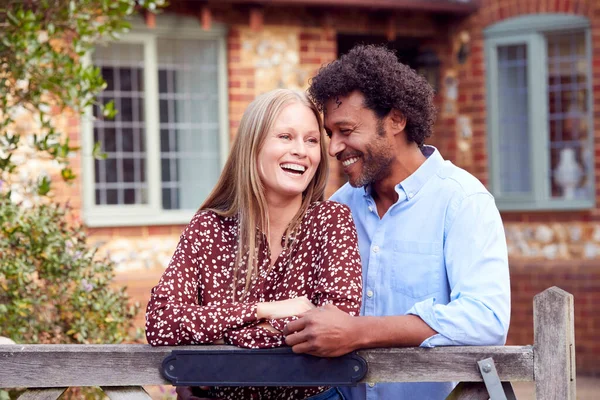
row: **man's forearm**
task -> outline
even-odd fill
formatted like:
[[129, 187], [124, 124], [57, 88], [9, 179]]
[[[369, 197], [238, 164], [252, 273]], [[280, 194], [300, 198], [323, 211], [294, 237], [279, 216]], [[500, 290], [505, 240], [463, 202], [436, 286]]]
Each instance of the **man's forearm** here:
[[430, 327], [419, 317], [415, 315], [404, 315], [402, 316], [393, 316], [375, 317], [371, 316], [355, 317], [352, 332], [358, 348], [395, 347], [413, 347], [418, 346], [426, 339], [438, 333]]

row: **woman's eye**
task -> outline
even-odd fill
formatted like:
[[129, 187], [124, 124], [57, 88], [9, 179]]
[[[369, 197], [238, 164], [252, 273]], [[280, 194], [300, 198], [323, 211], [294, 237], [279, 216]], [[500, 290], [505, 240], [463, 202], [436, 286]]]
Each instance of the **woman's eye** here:
[[281, 139], [287, 140], [291, 139], [291, 136], [288, 134], [280, 134], [279, 137]]
[[309, 138], [308, 141], [310, 143], [317, 144], [319, 143], [318, 139], [314, 138]]

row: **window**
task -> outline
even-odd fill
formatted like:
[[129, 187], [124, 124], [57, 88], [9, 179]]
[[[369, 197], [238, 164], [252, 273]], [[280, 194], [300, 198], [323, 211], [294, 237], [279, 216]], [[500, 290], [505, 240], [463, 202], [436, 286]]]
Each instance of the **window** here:
[[210, 33], [204, 32], [196, 21], [162, 16], [157, 19], [157, 28], [151, 29], [140, 26], [117, 42], [98, 47], [91, 56], [91, 62], [100, 68], [107, 86], [97, 99], [104, 104], [113, 99], [118, 113], [114, 119], [104, 119], [97, 106], [89, 112], [94, 116], [84, 121], [84, 153], [89, 155], [94, 142], [100, 142], [107, 158], [103, 160], [84, 159], [84, 218], [89, 226], [139, 225], [187, 223], [216, 183], [228, 148], [224, 31], [214, 27]]
[[521, 17], [499, 23], [485, 30], [485, 44], [488, 88], [487, 94], [490, 173], [490, 186], [500, 209], [509, 210], [557, 209], [577, 209], [593, 207], [594, 201], [594, 157], [592, 123], [591, 38], [588, 20], [582, 17], [546, 14]]

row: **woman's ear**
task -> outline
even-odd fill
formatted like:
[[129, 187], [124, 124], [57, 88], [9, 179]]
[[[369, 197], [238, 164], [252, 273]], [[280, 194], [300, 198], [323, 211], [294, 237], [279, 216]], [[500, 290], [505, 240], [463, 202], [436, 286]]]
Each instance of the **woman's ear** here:
[[406, 119], [402, 113], [396, 109], [392, 109], [388, 115], [391, 127], [391, 132], [395, 135], [403, 132], [406, 126]]

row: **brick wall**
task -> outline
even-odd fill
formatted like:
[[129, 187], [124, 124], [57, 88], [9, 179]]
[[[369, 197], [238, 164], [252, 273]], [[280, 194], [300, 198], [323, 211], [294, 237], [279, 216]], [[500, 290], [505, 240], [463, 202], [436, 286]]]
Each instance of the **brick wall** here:
[[[483, 0], [480, 10], [459, 23], [452, 26], [455, 38], [461, 32], [468, 32], [470, 36], [470, 55], [464, 64], [454, 64], [459, 78], [459, 93], [458, 102], [459, 114], [471, 118], [473, 136], [471, 149], [473, 164], [464, 166], [477, 176], [484, 184], [488, 184], [488, 161], [486, 131], [485, 88], [485, 70], [483, 30], [487, 27], [503, 20], [528, 14], [545, 13], [565, 13], [584, 16], [589, 19], [592, 27], [593, 65], [592, 78], [594, 94], [594, 119], [596, 170], [600, 170], [600, 2], [592, 0]], [[600, 209], [597, 205], [593, 210], [585, 212], [531, 212], [503, 213], [504, 220], [524, 222], [531, 220], [553, 222], [592, 220], [600, 220]], [[600, 201], [600, 174], [596, 173], [596, 199]]]
[[[345, 32], [387, 35], [391, 23], [395, 34], [413, 37], [435, 37], [442, 32], [431, 17], [422, 13], [403, 12], [391, 19], [376, 13], [361, 12], [354, 10], [324, 10], [317, 12], [301, 8], [271, 9], [267, 8], [264, 13], [264, 25], [262, 30], [267, 32], [281, 29], [284, 23], [287, 31], [297, 34], [299, 42], [299, 66], [304, 72], [304, 79], [300, 89], [308, 88], [309, 78], [315, 74], [321, 66], [337, 59], [337, 50], [336, 33]], [[235, 136], [242, 114], [246, 107], [255, 96], [278, 86], [262, 87], [256, 84], [256, 70], [246, 56], [242, 57], [244, 44], [255, 34], [249, 28], [246, 20], [242, 24], [231, 25], [228, 39], [228, 57], [230, 138]], [[330, 196], [344, 181], [341, 169], [335, 159], [330, 159], [330, 177], [326, 192], [326, 197]], [[239, 20], [239, 14], [235, 20], [231, 13], [216, 13], [216, 19], [226, 23]], [[452, 148], [452, 141], [445, 140], [442, 146]], [[444, 125], [446, 121], [441, 121], [439, 125]]]
[[[298, 80], [303, 82], [297, 86], [287, 83], [286, 87], [307, 89], [309, 77], [314, 75], [321, 66], [336, 59], [337, 55], [336, 32], [368, 33], [385, 35], [392, 23], [396, 35], [436, 38], [443, 31], [428, 14], [407, 12], [399, 13], [392, 19], [386, 15], [353, 10], [312, 10], [304, 8], [265, 8], [262, 29], [252, 30], [249, 25], [249, 9], [239, 10], [217, 6], [213, 12], [214, 22], [228, 24], [227, 47], [227, 63], [230, 141], [235, 137], [243, 113], [248, 104], [259, 94], [278, 87], [278, 82], [274, 81], [270, 83], [259, 77], [256, 58], [249, 46], [256, 44], [257, 40], [271, 40], [280, 38], [285, 34], [295, 35], [295, 48], [286, 49], [298, 54]], [[183, 224], [162, 226], [145, 226], [92, 228], [88, 230], [93, 241], [114, 255], [115, 251], [126, 252], [122, 245], [126, 241], [130, 241], [132, 247], [138, 249], [131, 254], [145, 254], [146, 243], [169, 238], [177, 238], [183, 229]], [[80, 177], [72, 186], [62, 186], [57, 190], [60, 200], [70, 200], [76, 208], [77, 219], [81, 217], [82, 197]], [[344, 181], [337, 161], [330, 159], [330, 178], [326, 193], [328, 198]], [[74, 143], [79, 143], [80, 127], [78, 121], [72, 120], [69, 124], [69, 134]], [[127, 262], [131, 265], [157, 265], [153, 260], [137, 262], [132, 255]], [[78, 155], [73, 159], [76, 172], [81, 172], [80, 159]], [[451, 148], [453, 140], [448, 135], [444, 142], [445, 148]], [[110, 248], [116, 241], [118, 249], [114, 251]]]
[[[279, 10], [267, 8], [264, 15], [263, 33], [269, 34], [285, 28], [297, 36], [298, 67], [310, 78], [322, 64], [335, 60], [337, 54], [335, 33], [366, 33], [387, 35], [391, 24], [395, 35], [425, 38], [441, 60], [441, 83], [436, 100], [440, 112], [431, 143], [437, 146], [445, 157], [475, 174], [484, 184], [488, 184], [485, 94], [485, 74], [483, 28], [502, 20], [524, 14], [544, 12], [566, 12], [588, 17], [592, 24], [593, 55], [594, 123], [597, 163], [595, 168], [600, 169], [600, 0], [483, 0], [481, 10], [469, 17], [459, 21], [445, 17], [432, 17], [422, 13], [401, 12], [380, 13], [351, 10], [346, 11], [334, 10], [311, 11], [303, 8]], [[600, 345], [594, 343], [594, 334], [600, 331], [599, 296], [600, 267], [596, 267], [590, 262], [580, 261], [585, 257], [574, 253], [569, 261], [549, 263], [538, 257], [528, 261], [522, 258], [511, 260], [513, 295], [513, 316], [508, 343], [517, 344], [532, 343], [532, 296], [552, 285], [556, 285], [574, 294], [576, 306], [576, 340], [579, 372], [599, 374]], [[252, 61], [243, 55], [245, 44], [253, 39], [256, 33], [248, 28], [248, 10], [232, 10], [225, 9], [215, 12], [215, 21], [227, 24], [230, 28], [227, 39], [229, 115], [230, 138], [235, 136], [243, 112], [250, 101], [258, 94], [271, 88], [258, 87], [257, 72]], [[569, 227], [582, 225], [582, 230], [592, 235], [600, 215], [600, 207], [590, 211], [502, 213], [508, 229], [512, 226], [536, 231], [542, 223], [569, 224]], [[89, 229], [92, 236], [103, 241], [119, 239], [142, 241], [177, 237], [182, 229], [181, 225]], [[470, 55], [464, 64], [458, 63], [456, 55], [464, 32], [469, 34]], [[331, 194], [343, 181], [337, 164], [333, 161], [327, 195]], [[81, 193], [79, 183], [60, 191], [62, 197], [71, 199], [76, 205]], [[467, 138], [462, 137], [459, 124], [465, 121], [469, 124], [472, 135]], [[77, 141], [79, 129], [77, 121], [71, 121], [69, 133]], [[456, 81], [458, 90], [456, 98], [449, 98], [450, 81]], [[596, 173], [597, 197], [600, 201], [600, 173]], [[79, 159], [75, 158], [75, 169], [79, 171]], [[149, 288], [142, 288], [139, 293], [146, 293]]]
[[[579, 211], [523, 212], [503, 212], [502, 216], [509, 236], [509, 246], [514, 235], [531, 251], [527, 257], [519, 251], [511, 258], [512, 316], [508, 344], [531, 344], [533, 340], [533, 296], [551, 286], [557, 286], [575, 295], [575, 323], [578, 373], [600, 375], [600, 345], [596, 338], [600, 329], [600, 265], [596, 262], [585, 259], [599, 256], [595, 250], [594, 233], [598, 227], [600, 208], [596, 205], [595, 209]], [[596, 199], [600, 200], [600, 89], [600, 2], [591, 0], [484, 0], [479, 11], [453, 27], [455, 35], [465, 30], [470, 36], [470, 55], [465, 64], [453, 64], [458, 71], [459, 83], [458, 109], [460, 114], [471, 118], [473, 136], [471, 149], [473, 164], [464, 166], [486, 184], [488, 184], [485, 95], [485, 73], [483, 29], [497, 22], [522, 15], [538, 13], [565, 13], [584, 16], [589, 19], [592, 27], [593, 64], [594, 120], [596, 167]], [[561, 261], [550, 261], [546, 258], [565, 258]], [[559, 246], [551, 248], [545, 246]]]
[[533, 344], [533, 296], [552, 286], [557, 286], [574, 295], [575, 315], [575, 337], [577, 370], [579, 374], [600, 376], [600, 342], [597, 337], [600, 330], [600, 267], [599, 263], [579, 261], [566, 262], [533, 262], [511, 261], [512, 310], [510, 330], [507, 343], [513, 345]]

